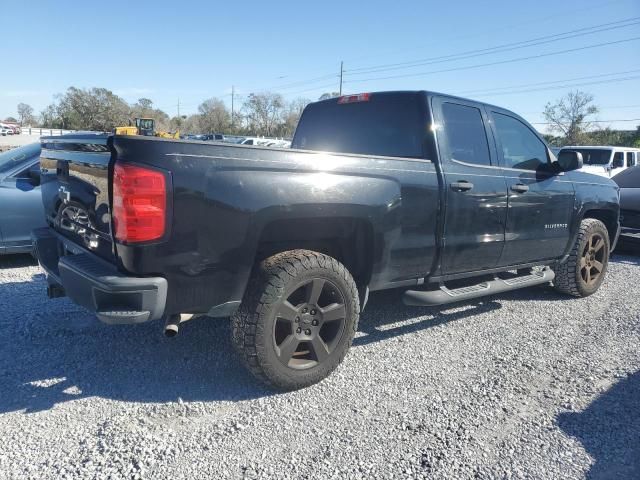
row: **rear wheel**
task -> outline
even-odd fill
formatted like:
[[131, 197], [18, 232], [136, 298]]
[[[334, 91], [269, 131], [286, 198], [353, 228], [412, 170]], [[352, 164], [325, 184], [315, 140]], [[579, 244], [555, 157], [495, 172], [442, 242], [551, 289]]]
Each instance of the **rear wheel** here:
[[554, 267], [555, 274], [554, 287], [560, 292], [580, 297], [588, 296], [596, 292], [602, 283], [608, 266], [610, 247], [608, 232], [604, 224], [596, 219], [587, 218], [582, 220], [576, 242], [567, 261]]
[[241, 307], [232, 320], [233, 342], [251, 372], [265, 383], [278, 389], [293, 390], [308, 386], [320, 381], [330, 374], [342, 361], [350, 346], [357, 327], [359, 312], [359, 300], [356, 285], [346, 268], [334, 258], [309, 250], [294, 250], [275, 255], [261, 262], [251, 279]]

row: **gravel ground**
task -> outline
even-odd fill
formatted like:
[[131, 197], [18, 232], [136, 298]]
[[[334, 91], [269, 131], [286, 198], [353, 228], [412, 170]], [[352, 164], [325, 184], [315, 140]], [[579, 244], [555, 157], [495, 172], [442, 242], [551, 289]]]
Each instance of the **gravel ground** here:
[[131, 327], [108, 327], [65, 299], [46, 300], [44, 275], [25, 256], [0, 260], [0, 478], [9, 478], [388, 478], [640, 478], [640, 256], [615, 255], [603, 288], [589, 299], [561, 297], [549, 287], [537, 287], [446, 308], [410, 308], [399, 303], [399, 291], [374, 294], [361, 320], [360, 331], [344, 364], [327, 381], [303, 391], [277, 395], [258, 386], [236, 361], [229, 340], [229, 322], [203, 318], [183, 325], [178, 338], [165, 340], [158, 323]]

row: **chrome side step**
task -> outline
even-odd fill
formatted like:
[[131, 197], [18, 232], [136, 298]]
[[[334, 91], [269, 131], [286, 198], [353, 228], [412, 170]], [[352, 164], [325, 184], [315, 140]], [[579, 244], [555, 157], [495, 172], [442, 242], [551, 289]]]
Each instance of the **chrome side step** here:
[[501, 279], [497, 278], [493, 280], [480, 283], [475, 285], [452, 289], [442, 286], [438, 290], [428, 291], [407, 290], [403, 296], [403, 301], [406, 305], [415, 306], [430, 306], [439, 305], [466, 300], [513, 290], [530, 286], [545, 284], [551, 281], [555, 278], [554, 272], [548, 268], [546, 268], [540, 271], [507, 279]]

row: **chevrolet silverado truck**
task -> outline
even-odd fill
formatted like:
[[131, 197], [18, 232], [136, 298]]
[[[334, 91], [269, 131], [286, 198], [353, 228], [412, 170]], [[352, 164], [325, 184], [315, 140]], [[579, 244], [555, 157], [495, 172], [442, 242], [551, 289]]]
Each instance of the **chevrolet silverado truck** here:
[[35, 254], [47, 274], [49, 297], [67, 296], [108, 324], [129, 324], [162, 319], [167, 335], [176, 334], [180, 322], [193, 317], [231, 317], [232, 341], [251, 373], [274, 388], [289, 390], [305, 387], [324, 379], [341, 363], [351, 344], [370, 291], [403, 288], [405, 304], [419, 306], [439, 305], [551, 282], [559, 292], [581, 297], [593, 294], [602, 284], [619, 231], [619, 191], [611, 180], [577, 171], [582, 165], [580, 153], [570, 151], [556, 158], [535, 129], [515, 113], [491, 105], [422, 90], [349, 95], [313, 103], [305, 108], [289, 149], [104, 134], [79, 134], [42, 138], [41, 187], [48, 227], [33, 231]]

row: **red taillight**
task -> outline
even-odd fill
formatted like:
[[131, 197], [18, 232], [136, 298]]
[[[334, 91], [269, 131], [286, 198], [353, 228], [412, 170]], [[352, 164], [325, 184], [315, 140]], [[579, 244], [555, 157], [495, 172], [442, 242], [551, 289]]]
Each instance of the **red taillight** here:
[[343, 104], [369, 101], [371, 94], [369, 93], [361, 93], [359, 94], [343, 96], [338, 99], [338, 104]]
[[113, 207], [112, 211], [114, 223], [115, 237], [118, 241], [130, 243], [156, 240], [164, 236], [167, 210], [166, 195], [166, 179], [163, 173], [150, 169], [138, 166], [116, 163], [114, 168], [113, 185]]

